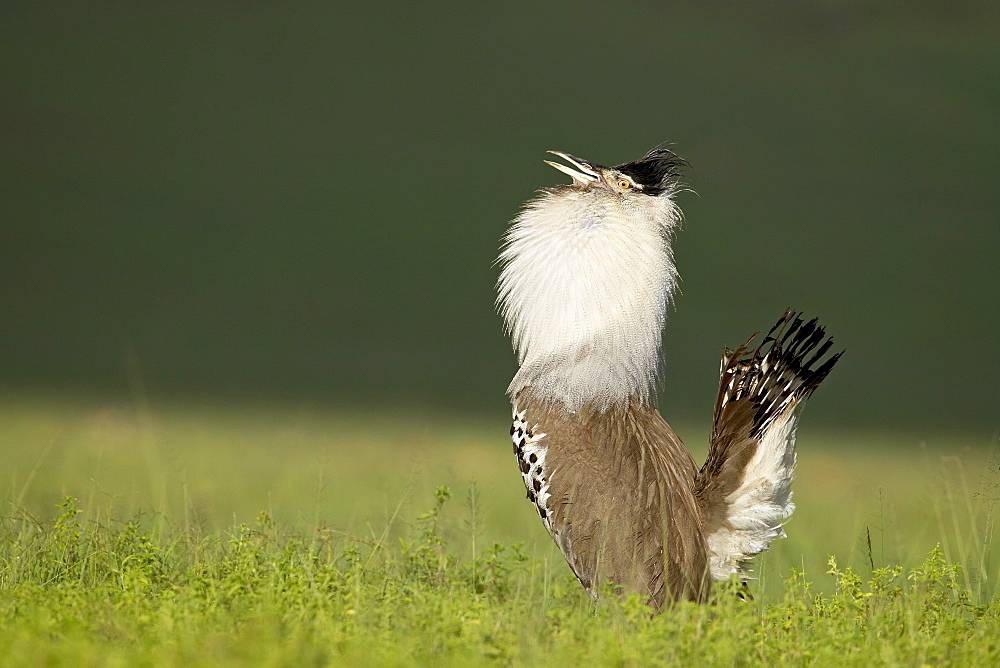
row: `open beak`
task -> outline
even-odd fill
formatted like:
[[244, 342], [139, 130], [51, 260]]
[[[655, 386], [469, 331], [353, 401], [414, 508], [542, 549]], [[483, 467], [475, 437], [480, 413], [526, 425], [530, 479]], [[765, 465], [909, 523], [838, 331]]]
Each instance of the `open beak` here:
[[575, 185], [584, 185], [597, 182], [599, 179], [599, 174], [591, 165], [591, 163], [566, 153], [557, 151], [548, 151], [548, 153], [555, 155], [563, 159], [572, 165], [571, 167], [558, 163], [546, 160], [544, 162], [549, 165], [568, 175], [572, 178]]

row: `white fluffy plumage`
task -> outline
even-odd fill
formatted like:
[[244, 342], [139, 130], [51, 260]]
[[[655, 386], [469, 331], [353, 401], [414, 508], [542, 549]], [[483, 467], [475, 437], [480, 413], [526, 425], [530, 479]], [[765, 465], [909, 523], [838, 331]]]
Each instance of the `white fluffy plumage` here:
[[624, 197], [613, 193], [566, 187], [548, 188], [526, 204], [504, 237], [497, 302], [518, 355], [520, 368], [507, 390], [513, 395], [530, 384], [533, 394], [561, 401], [572, 411], [587, 403], [600, 410], [629, 397], [649, 398], [661, 368], [661, 336], [667, 307], [678, 281], [669, 236], [681, 221], [681, 212], [671, 199], [671, 191], [655, 196]]

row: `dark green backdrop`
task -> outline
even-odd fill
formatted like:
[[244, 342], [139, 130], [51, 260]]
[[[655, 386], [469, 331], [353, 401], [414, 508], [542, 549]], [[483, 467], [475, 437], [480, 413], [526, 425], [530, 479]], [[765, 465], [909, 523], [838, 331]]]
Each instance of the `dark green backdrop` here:
[[994, 3], [591, 2], [555, 3], [141, 3], [13, 3], [0, 9], [0, 214], [0, 386], [18, 390], [128, 391], [128, 368], [161, 396], [238, 396], [407, 407], [456, 405], [467, 411], [506, 411], [502, 392], [515, 367], [493, 302], [494, 256], [506, 222], [533, 190], [565, 179], [542, 163], [545, 149], [561, 149], [604, 163], [624, 162], [665, 141], [691, 161], [688, 181], [697, 192], [679, 197], [689, 219], [675, 247], [684, 285], [666, 331], [666, 413], [708, 422], [720, 349], [771, 323], [787, 304], [821, 316], [848, 354], [815, 400], [810, 419], [831, 424], [995, 429], [999, 425], [997, 393], [1000, 291], [1000, 29]]

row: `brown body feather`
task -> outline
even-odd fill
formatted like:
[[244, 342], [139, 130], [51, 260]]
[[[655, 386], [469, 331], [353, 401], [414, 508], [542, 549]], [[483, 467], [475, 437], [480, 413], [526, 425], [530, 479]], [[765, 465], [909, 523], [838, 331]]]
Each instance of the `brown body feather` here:
[[519, 411], [523, 411], [535, 433], [543, 433], [546, 450], [543, 474], [548, 482], [547, 508], [550, 531], [583, 585], [590, 591], [610, 580], [627, 591], [643, 594], [654, 608], [678, 599], [704, 600], [708, 590], [706, 551], [699, 512], [692, 490], [698, 469], [685, 446], [653, 406], [636, 401], [611, 407], [604, 413], [587, 407], [571, 413], [557, 402], [536, 399], [526, 390], [514, 399]]

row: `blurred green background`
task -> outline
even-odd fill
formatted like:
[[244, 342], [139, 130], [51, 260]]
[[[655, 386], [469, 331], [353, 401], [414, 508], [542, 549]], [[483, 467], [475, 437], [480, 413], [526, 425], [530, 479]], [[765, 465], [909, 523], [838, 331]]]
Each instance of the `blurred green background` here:
[[686, 180], [699, 193], [679, 195], [688, 220], [674, 247], [684, 283], [665, 332], [666, 379], [662, 406], [667, 418], [707, 425], [714, 400], [719, 352], [772, 323], [788, 304], [820, 316], [848, 354], [812, 403], [807, 421], [843, 428], [952, 429], [989, 436], [998, 426], [1000, 250], [1000, 13], [994, 3], [592, 3], [7, 3], [0, 20], [0, 386], [8, 395], [48, 392], [129, 397], [142, 389], [155, 400], [243, 399], [412, 411], [428, 408], [507, 419], [504, 389], [516, 367], [493, 304], [497, 244], [507, 222], [535, 189], [566, 180], [542, 163], [545, 149], [564, 150], [608, 165], [626, 161], [665, 141], [693, 163]]

